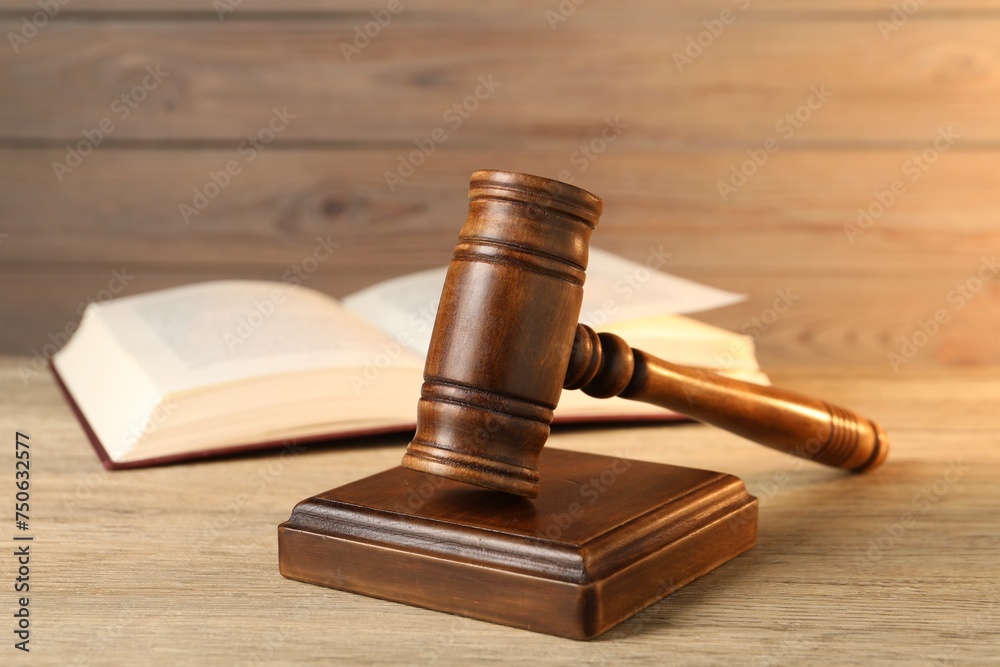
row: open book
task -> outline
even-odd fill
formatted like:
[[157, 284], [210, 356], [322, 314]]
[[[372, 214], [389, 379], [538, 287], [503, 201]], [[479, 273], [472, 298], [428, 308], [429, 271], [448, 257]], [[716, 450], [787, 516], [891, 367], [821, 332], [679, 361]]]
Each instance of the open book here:
[[[126, 468], [318, 439], [329, 439], [414, 429], [424, 359], [445, 274], [444, 268], [386, 281], [338, 301], [315, 290], [279, 282], [229, 280], [196, 284], [89, 305], [73, 338], [51, 359], [55, 375], [107, 468]], [[591, 255], [581, 320], [599, 329], [618, 333], [633, 346], [676, 363], [711, 368], [749, 381], [768, 382], [757, 366], [752, 340], [672, 313], [717, 307], [740, 300], [740, 296], [692, 283], [595, 249]], [[577, 391], [566, 391], [555, 411], [555, 423], [678, 418], [664, 409], [616, 398], [598, 400]]]

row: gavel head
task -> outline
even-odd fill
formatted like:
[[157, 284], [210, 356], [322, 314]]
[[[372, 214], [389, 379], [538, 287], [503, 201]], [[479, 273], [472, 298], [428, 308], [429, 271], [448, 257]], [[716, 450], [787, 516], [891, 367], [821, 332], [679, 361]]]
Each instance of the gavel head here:
[[537, 458], [546, 440], [567, 371], [581, 307], [590, 236], [602, 211], [601, 198], [562, 182], [524, 174], [488, 170], [475, 172], [471, 177], [469, 212], [448, 270], [428, 352], [418, 410], [416, 432], [402, 461], [406, 467], [497, 490], [534, 498], [538, 491]]

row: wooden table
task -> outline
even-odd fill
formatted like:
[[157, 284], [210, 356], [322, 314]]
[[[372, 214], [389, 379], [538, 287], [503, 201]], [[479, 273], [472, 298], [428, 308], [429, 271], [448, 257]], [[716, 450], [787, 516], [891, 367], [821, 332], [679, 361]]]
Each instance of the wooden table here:
[[880, 370], [794, 369], [772, 373], [775, 383], [828, 398], [879, 420], [893, 436], [893, 453], [885, 467], [870, 475], [852, 476], [793, 459], [697, 424], [564, 430], [553, 435], [552, 446], [721, 470], [740, 476], [761, 502], [759, 541], [753, 550], [667, 598], [593, 642], [573, 642], [284, 580], [277, 570], [276, 528], [298, 500], [397, 464], [407, 438], [389, 436], [310, 449], [290, 456], [264, 455], [117, 473], [105, 473], [48, 375], [30, 374], [23, 382], [17, 368], [28, 359], [0, 357], [0, 465], [4, 504], [13, 503], [15, 431], [29, 433], [32, 459], [30, 657], [13, 649], [14, 525], [9, 511], [2, 550], [2, 663], [71, 665], [136, 664], [457, 664], [515, 662], [522, 664], [923, 664], [996, 662], [1000, 640], [1000, 490], [1000, 370], [951, 372], [917, 369], [892, 375]]

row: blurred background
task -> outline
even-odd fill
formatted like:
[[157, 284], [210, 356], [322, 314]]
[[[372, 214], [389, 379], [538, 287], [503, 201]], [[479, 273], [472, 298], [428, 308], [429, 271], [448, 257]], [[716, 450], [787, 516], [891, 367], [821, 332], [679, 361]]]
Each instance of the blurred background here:
[[[605, 198], [605, 213], [593, 244], [639, 261], [667, 252], [666, 272], [750, 295], [745, 303], [697, 316], [710, 323], [755, 335], [764, 369], [793, 365], [865, 365], [900, 371], [923, 366], [1000, 362], [1000, 292], [994, 255], [1000, 250], [1000, 39], [1000, 4], [986, 0], [820, 0], [805, 4], [788, 0], [553, 0], [474, 3], [457, 0], [170, 0], [0, 0], [0, 317], [0, 353], [48, 356], [77, 322], [85, 302], [228, 276], [279, 280], [291, 270], [305, 274], [304, 284], [339, 297], [388, 277], [446, 264], [465, 214], [469, 174], [480, 167], [522, 171], [569, 181]], [[793, 304], [775, 318], [773, 303], [784, 298]], [[313, 259], [318, 247], [336, 247], [323, 262]]]

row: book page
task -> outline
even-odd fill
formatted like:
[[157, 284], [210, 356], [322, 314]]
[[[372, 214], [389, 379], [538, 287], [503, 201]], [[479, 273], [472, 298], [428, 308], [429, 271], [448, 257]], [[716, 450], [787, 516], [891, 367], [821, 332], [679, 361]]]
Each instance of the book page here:
[[426, 355], [446, 274], [447, 266], [411, 274], [381, 282], [345, 297], [341, 301], [343, 306], [379, 329], [395, 341], [422, 357]]
[[[652, 252], [646, 263], [638, 263], [595, 248], [591, 248], [580, 321], [600, 330], [608, 324], [657, 315], [693, 313], [729, 305], [744, 300], [745, 296], [710, 287], [665, 273], [653, 267], [666, 261], [660, 251]], [[447, 269], [442, 267], [381, 282], [344, 298], [343, 305], [381, 330], [394, 340], [424, 357], [428, 348], [436, 311]]]
[[654, 317], [626, 321], [609, 325], [606, 330], [627, 340], [630, 345], [669, 362], [710, 370], [724, 374], [759, 371], [753, 337], [735, 333], [684, 316], [672, 315], [662, 315]]
[[669, 257], [662, 254], [662, 249], [651, 249], [643, 262], [636, 262], [596, 248], [591, 248], [580, 321], [598, 329], [604, 324], [666, 314], [683, 315], [715, 309], [744, 301], [746, 296], [708, 286], [660, 271], [657, 267], [668, 265]]
[[384, 334], [342, 307], [335, 299], [309, 289], [276, 282], [252, 281], [216, 281], [124, 298], [102, 305], [98, 314], [118, 339], [123, 349], [139, 361], [139, 365], [158, 389], [165, 394], [250, 378], [324, 368], [357, 368], [389, 359], [396, 366], [422, 366], [422, 360], [386, 338]]

